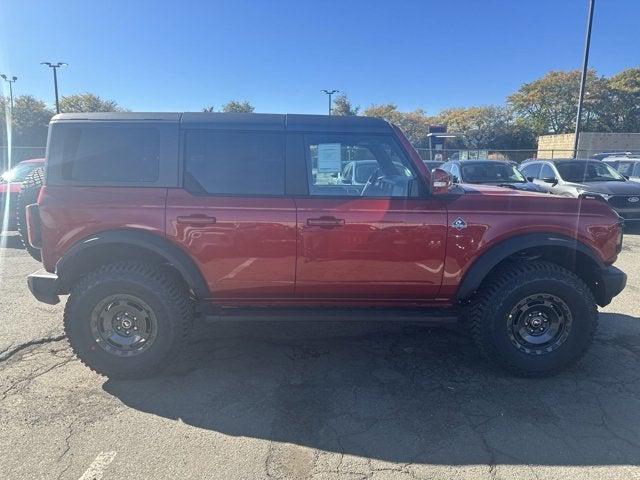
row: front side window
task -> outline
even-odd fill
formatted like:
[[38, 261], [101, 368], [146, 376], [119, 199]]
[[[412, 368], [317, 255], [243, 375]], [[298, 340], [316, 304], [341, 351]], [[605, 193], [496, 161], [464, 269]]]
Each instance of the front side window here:
[[620, 173], [623, 175], [630, 176], [632, 175], [634, 164], [634, 162], [624, 161], [619, 161], [621, 162], [617, 162], [616, 161], [617, 165], [609, 164], [610, 166], [614, 168]]
[[281, 133], [259, 132], [190, 131], [186, 136], [185, 165], [185, 189], [195, 193], [227, 195], [283, 195], [285, 190], [284, 155], [284, 137]]
[[[307, 166], [310, 195], [323, 196], [402, 197], [408, 197], [412, 181], [416, 178], [409, 160], [390, 137], [383, 136], [337, 135], [310, 135], [307, 140]], [[353, 173], [347, 179], [339, 174], [345, 170], [346, 164]]]
[[105, 182], [153, 182], [159, 179], [160, 134], [157, 128], [151, 127], [110, 126], [69, 126], [62, 135], [62, 156], [61, 171], [63, 180]]

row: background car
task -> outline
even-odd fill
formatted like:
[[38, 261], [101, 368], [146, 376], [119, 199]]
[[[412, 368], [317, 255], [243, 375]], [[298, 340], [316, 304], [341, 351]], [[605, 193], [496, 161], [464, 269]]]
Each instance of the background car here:
[[489, 160], [468, 160], [462, 161], [457, 160], [446, 162], [441, 168], [447, 171], [453, 176], [454, 182], [459, 183], [482, 184], [489, 184], [519, 190], [535, 192], [545, 192], [546, 190], [533, 183], [528, 181], [519, 171], [515, 163], [507, 161]]
[[[17, 219], [16, 214], [17, 202], [17, 198], [21, 188], [21, 185], [25, 178], [37, 168], [44, 165], [44, 159], [31, 159], [22, 161], [9, 170], [3, 173], [0, 177], [0, 203], [1, 207], [0, 214], [0, 225], [4, 231], [15, 230], [17, 227]], [[5, 214], [7, 218], [5, 226]]]
[[552, 194], [570, 197], [592, 195], [600, 197], [607, 201], [612, 208], [627, 221], [640, 221], [640, 184], [628, 180], [606, 162], [595, 160], [571, 159], [555, 159], [551, 160], [538, 160], [525, 163], [520, 168], [523, 174], [536, 183], [546, 189]]
[[632, 157], [606, 157], [603, 161], [615, 169], [620, 173], [630, 180], [637, 182], [640, 182], [640, 158]]

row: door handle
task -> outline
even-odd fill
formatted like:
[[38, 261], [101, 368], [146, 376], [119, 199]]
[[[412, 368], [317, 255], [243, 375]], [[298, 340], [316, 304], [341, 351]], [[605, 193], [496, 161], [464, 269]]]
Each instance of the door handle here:
[[177, 216], [176, 220], [178, 224], [195, 225], [206, 225], [215, 224], [217, 220], [215, 217], [203, 215], [193, 215], [189, 216]]
[[316, 218], [311, 218], [307, 219], [307, 226], [316, 226], [324, 228], [330, 228], [339, 226], [343, 226], [346, 220], [333, 217], [328, 216], [324, 217]]

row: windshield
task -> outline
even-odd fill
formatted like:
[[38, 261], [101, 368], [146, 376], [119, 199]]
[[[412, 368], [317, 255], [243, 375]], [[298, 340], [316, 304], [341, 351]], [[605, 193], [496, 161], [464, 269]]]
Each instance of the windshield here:
[[466, 183], [525, 183], [526, 179], [517, 169], [514, 165], [495, 162], [488, 162], [484, 163], [461, 164], [461, 171], [462, 181]]
[[574, 183], [582, 183], [608, 181], [625, 181], [625, 178], [613, 168], [606, 164], [598, 161], [588, 162], [569, 161], [565, 163], [557, 163], [556, 167], [563, 180]]
[[40, 165], [37, 163], [20, 163], [11, 169], [5, 172], [1, 177], [2, 181], [7, 182], [22, 182], [33, 170]]

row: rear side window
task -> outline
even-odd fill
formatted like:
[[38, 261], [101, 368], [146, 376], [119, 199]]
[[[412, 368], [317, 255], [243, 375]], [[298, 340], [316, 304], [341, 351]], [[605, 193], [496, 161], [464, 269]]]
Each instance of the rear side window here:
[[186, 190], [196, 193], [226, 195], [283, 195], [285, 188], [284, 135], [280, 133], [264, 132], [243, 132], [189, 131], [186, 135], [185, 166], [184, 182]]
[[63, 180], [99, 182], [155, 182], [159, 176], [160, 136], [158, 129], [153, 127], [107, 126], [88, 125], [68, 127], [62, 139], [62, 152], [61, 175]]

